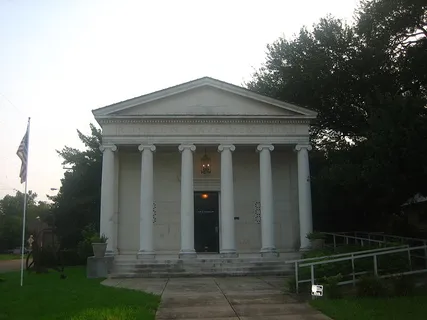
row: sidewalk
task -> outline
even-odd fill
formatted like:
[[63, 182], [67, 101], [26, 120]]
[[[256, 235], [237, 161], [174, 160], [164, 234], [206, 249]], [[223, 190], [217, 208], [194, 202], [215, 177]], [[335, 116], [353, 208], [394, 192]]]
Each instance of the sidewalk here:
[[20, 271], [21, 261], [20, 259], [17, 260], [8, 260], [0, 261], [0, 273], [14, 271]]
[[228, 277], [223, 278], [182, 278], [160, 279], [151, 278], [135, 279], [110, 279], [103, 281], [105, 285], [138, 290], [154, 293], [162, 296], [162, 300], [155, 319], [202, 319], [243, 320], [258, 319], [273, 320], [277, 319], [288, 320], [331, 320], [329, 318], [312, 308], [306, 303], [298, 302], [289, 296], [282, 293], [282, 289], [284, 285], [284, 278], [278, 277]]

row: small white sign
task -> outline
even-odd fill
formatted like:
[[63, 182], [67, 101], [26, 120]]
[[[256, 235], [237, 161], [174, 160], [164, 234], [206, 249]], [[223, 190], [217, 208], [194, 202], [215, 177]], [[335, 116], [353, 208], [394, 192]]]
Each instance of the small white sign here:
[[323, 296], [323, 285], [312, 285], [311, 292], [312, 296]]

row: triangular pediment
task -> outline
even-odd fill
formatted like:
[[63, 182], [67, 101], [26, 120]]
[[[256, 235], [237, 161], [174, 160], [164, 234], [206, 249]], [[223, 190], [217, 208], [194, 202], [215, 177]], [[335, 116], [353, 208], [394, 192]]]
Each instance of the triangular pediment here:
[[197, 80], [125, 101], [92, 111], [96, 117], [115, 117], [168, 116], [252, 116], [293, 117], [316, 118], [316, 112], [277, 100], [260, 95], [246, 89], [217, 80], [209, 78], [203, 78]]

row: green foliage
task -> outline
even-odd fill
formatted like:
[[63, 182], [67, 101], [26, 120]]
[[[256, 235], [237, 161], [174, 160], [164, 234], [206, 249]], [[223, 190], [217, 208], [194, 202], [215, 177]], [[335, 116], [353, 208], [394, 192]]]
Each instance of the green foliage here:
[[322, 283], [324, 287], [324, 296], [327, 298], [331, 299], [335, 299], [342, 298], [342, 292], [340, 286], [337, 284], [343, 280], [343, 277], [340, 273], [334, 276], [324, 277], [323, 276]]
[[286, 279], [285, 286], [286, 290], [291, 293], [296, 293], [296, 279], [294, 276]]
[[[377, 266], [379, 274], [382, 275], [398, 273], [411, 270], [410, 269], [407, 252], [400, 252], [396, 253], [381, 255], [377, 256]], [[327, 278], [336, 276], [341, 273], [343, 279], [342, 281], [353, 279], [351, 275], [352, 271], [352, 265], [351, 260], [346, 260], [342, 261], [316, 265], [315, 264], [314, 269], [315, 280], [319, 281], [326, 277]], [[311, 250], [304, 253], [302, 257], [303, 259], [310, 258], [319, 258], [309, 262], [327, 261], [331, 259], [330, 256], [336, 254], [356, 252], [378, 248], [373, 246], [353, 246], [338, 247], [335, 252], [332, 248], [324, 248], [316, 250]], [[356, 273], [363, 272], [374, 272], [374, 262], [373, 257], [366, 257], [364, 258], [358, 258], [354, 259], [354, 269]], [[299, 280], [311, 279], [311, 272], [310, 267], [299, 267]]]
[[396, 296], [411, 296], [415, 291], [415, 282], [413, 278], [407, 276], [401, 275], [399, 276], [393, 277], [389, 280], [391, 283], [393, 290], [393, 295]]
[[359, 280], [356, 285], [357, 289], [357, 295], [361, 297], [384, 297], [389, 295], [390, 291], [390, 287], [385, 280], [376, 276], [372, 275], [365, 275], [367, 276], [362, 276]]
[[77, 316], [73, 316], [70, 320], [112, 320], [133, 319], [137, 319], [138, 313], [138, 309], [134, 307], [117, 307], [115, 308], [105, 308], [99, 309], [93, 308], [87, 309], [82, 312]]
[[[85, 136], [82, 132], [77, 131], [79, 137], [86, 147], [84, 150], [80, 150], [66, 146], [61, 151], [57, 151], [59, 155], [63, 158], [63, 165], [69, 168], [64, 175], [61, 187], [57, 195], [51, 198], [54, 203], [53, 208], [56, 226], [61, 238], [62, 246], [69, 249], [76, 248], [78, 243], [83, 240], [82, 229], [89, 224], [93, 224], [95, 229], [99, 230], [100, 199], [101, 185], [102, 161], [102, 154], [99, 148], [101, 141], [101, 131], [91, 124], [90, 127], [91, 133]], [[79, 253], [83, 250], [80, 244]]]
[[[7, 195], [2, 199], [0, 201], [0, 252], [9, 249], [13, 249], [21, 246], [22, 234], [22, 220], [24, 201], [24, 193], [17, 191], [15, 195]], [[30, 233], [34, 233], [39, 226], [39, 229], [50, 215], [50, 206], [48, 203], [41, 201], [37, 201], [37, 194], [30, 190], [27, 194], [27, 209], [26, 232], [27, 238]]]
[[[113, 316], [132, 314], [130, 309], [135, 310], [134, 319], [155, 319], [155, 313], [160, 301], [160, 297], [140, 291], [108, 287], [100, 284], [101, 279], [86, 279], [86, 269], [81, 267], [66, 268], [67, 279], [60, 279], [58, 272], [51, 272], [44, 274], [26, 273], [23, 287], [19, 286], [20, 273], [16, 272], [1, 274], [5, 281], [0, 283], [1, 298], [0, 303], [0, 319], [17, 319], [22, 320], [41, 319], [45, 320], [72, 319], [108, 319]], [[90, 310], [97, 310], [102, 315], [106, 318], [99, 318]], [[130, 319], [125, 317], [118, 317], [110, 319]], [[87, 318], [90, 314], [93, 318]]]
[[320, 232], [313, 231], [315, 232], [308, 233], [306, 236], [307, 239], [311, 240], [320, 239], [324, 239], [322, 240], [326, 239], [326, 235], [324, 233]]
[[100, 236], [101, 235], [98, 234], [94, 235], [91, 239], [91, 243], [106, 243], [108, 239], [104, 234]]
[[310, 29], [303, 27], [294, 39], [281, 38], [267, 46], [267, 56], [264, 64], [247, 84], [248, 88], [271, 97], [310, 108], [318, 112], [318, 117], [311, 129], [311, 140], [315, 148], [310, 154], [313, 195], [314, 224], [321, 229], [364, 229], [383, 224], [387, 216], [400, 211], [400, 205], [417, 193], [427, 194], [427, 151], [419, 149], [427, 139], [427, 59], [427, 9], [425, 1], [417, 0], [363, 1], [355, 14], [355, 24], [348, 25], [341, 20], [330, 16], [323, 18]]
[[87, 259], [88, 256], [92, 256], [92, 252], [87, 253], [81, 252], [76, 249], [65, 249], [61, 251], [61, 259], [64, 266], [73, 266], [86, 265]]
[[374, 298], [353, 298], [336, 300], [322, 299], [316, 299], [308, 302], [314, 307], [332, 319], [339, 320], [420, 320], [426, 319], [425, 306], [427, 303], [427, 295], [423, 295], [407, 297], [398, 297], [382, 299]]
[[99, 235], [95, 228], [95, 224], [90, 224], [86, 226], [85, 226], [81, 232], [82, 236], [82, 240], [78, 242], [77, 249], [78, 255], [81, 260], [82, 261], [86, 262], [88, 257], [92, 256], [93, 254], [92, 244], [96, 237], [99, 237]]

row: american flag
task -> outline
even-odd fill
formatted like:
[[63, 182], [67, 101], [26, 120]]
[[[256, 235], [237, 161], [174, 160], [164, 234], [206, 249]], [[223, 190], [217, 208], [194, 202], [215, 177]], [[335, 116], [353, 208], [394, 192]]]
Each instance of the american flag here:
[[19, 176], [21, 180], [21, 183], [26, 182], [27, 178], [27, 172], [28, 152], [29, 131], [29, 125], [28, 123], [26, 132], [21, 142], [17, 151], [17, 154], [21, 161], [21, 167]]

